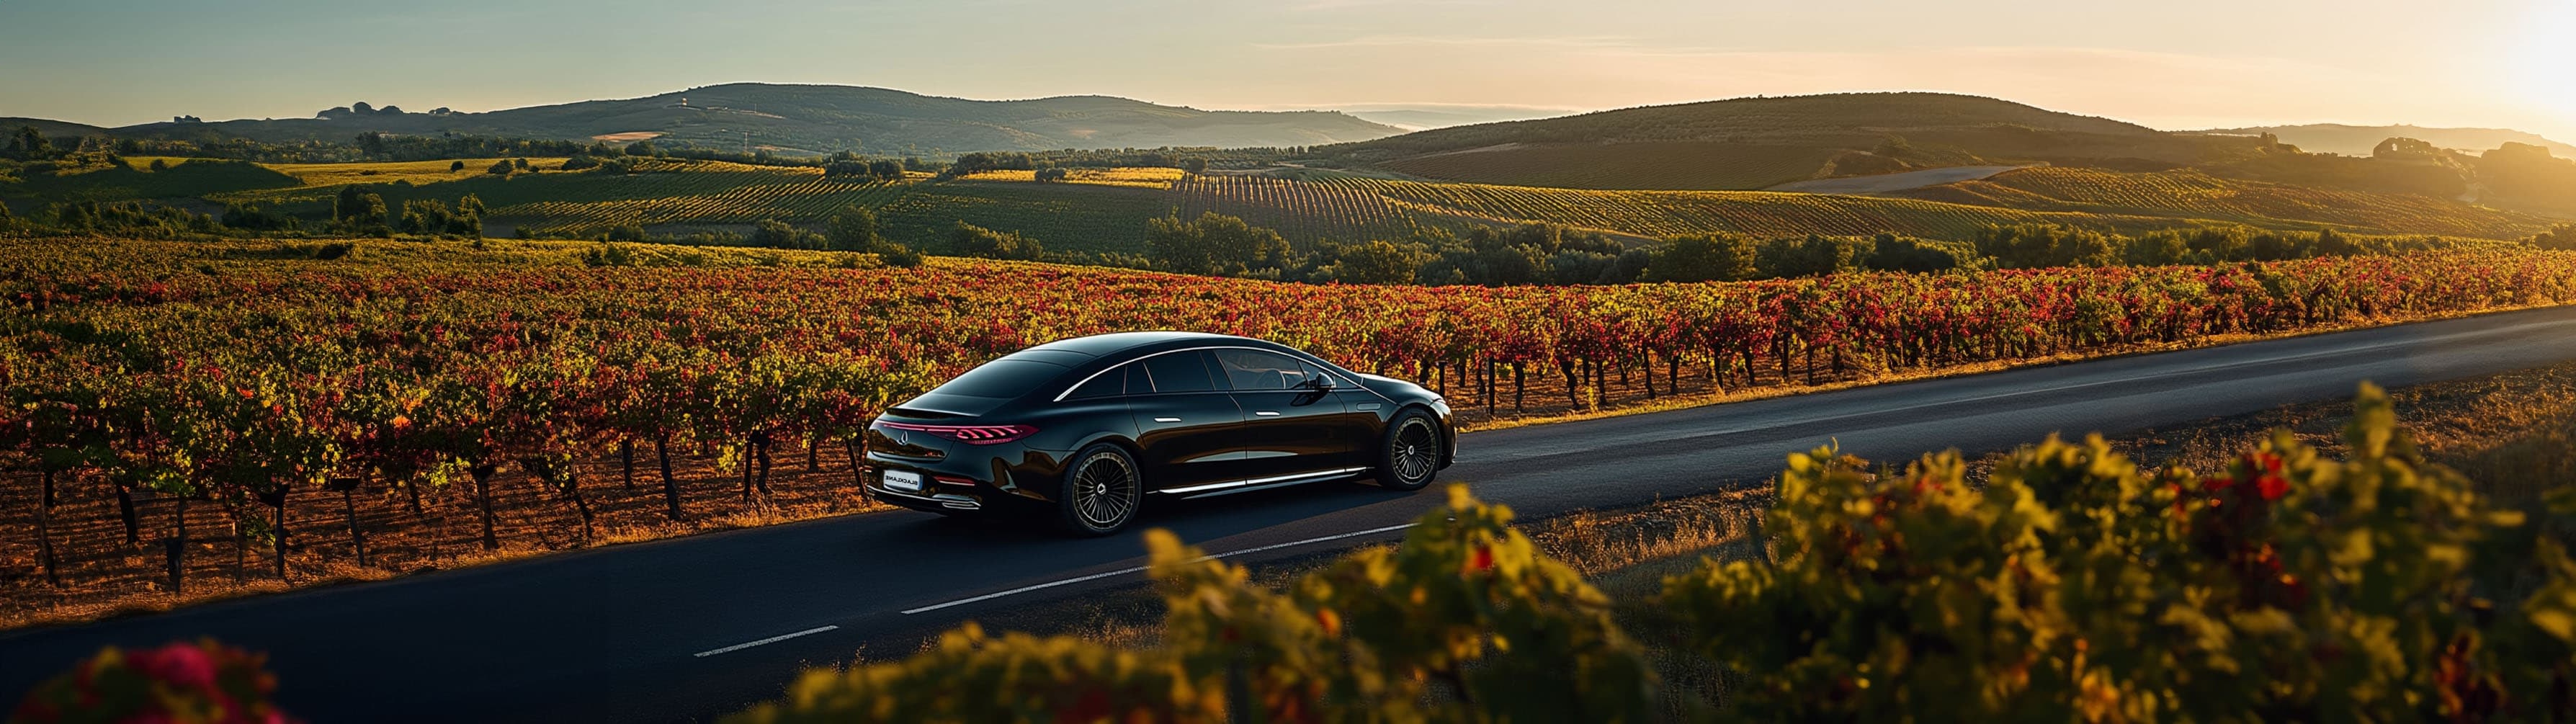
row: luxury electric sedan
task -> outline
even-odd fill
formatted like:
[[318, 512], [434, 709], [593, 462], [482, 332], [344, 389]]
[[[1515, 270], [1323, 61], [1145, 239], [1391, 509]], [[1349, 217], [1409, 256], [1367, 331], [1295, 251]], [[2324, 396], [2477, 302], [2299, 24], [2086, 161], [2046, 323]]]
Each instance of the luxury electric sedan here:
[[1125, 528], [1148, 499], [1202, 497], [1313, 482], [1366, 479], [1397, 490], [1421, 489], [1452, 462], [1455, 437], [1444, 398], [1409, 382], [1353, 372], [1291, 347], [1252, 338], [1186, 332], [1139, 332], [1098, 335], [1046, 343], [990, 361], [887, 411], [867, 429], [867, 487], [879, 500], [916, 509], [958, 515], [1015, 508], [1038, 511], [1076, 535], [1105, 535]]

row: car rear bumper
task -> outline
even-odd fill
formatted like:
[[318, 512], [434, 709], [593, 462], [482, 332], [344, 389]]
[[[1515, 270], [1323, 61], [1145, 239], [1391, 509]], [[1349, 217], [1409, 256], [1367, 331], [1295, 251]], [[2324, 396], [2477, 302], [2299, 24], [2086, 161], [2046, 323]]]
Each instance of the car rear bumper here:
[[866, 489], [875, 500], [902, 507], [932, 512], [954, 510], [973, 511], [985, 508], [983, 497], [963, 493], [928, 491], [921, 493], [904, 492], [887, 488], [880, 484], [870, 484]]
[[[1060, 479], [1061, 455], [1021, 449], [1019, 465], [998, 457], [984, 457], [980, 460], [940, 459], [918, 459], [875, 452], [866, 453], [861, 477], [864, 490], [875, 499], [892, 505], [935, 512], [988, 510], [998, 508], [1024, 507], [1052, 502], [1053, 482]], [[919, 474], [925, 481], [921, 490], [900, 490], [887, 484], [885, 473], [890, 470]]]

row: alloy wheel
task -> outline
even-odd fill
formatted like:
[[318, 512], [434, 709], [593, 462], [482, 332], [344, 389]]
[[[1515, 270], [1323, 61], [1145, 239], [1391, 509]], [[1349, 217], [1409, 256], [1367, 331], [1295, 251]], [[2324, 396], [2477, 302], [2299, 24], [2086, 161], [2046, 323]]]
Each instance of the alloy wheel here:
[[1085, 458], [1074, 479], [1071, 494], [1074, 512], [1085, 525], [1100, 529], [1113, 528], [1123, 523], [1136, 507], [1138, 488], [1136, 472], [1124, 456], [1114, 452], [1103, 451]]
[[1393, 472], [1405, 485], [1410, 486], [1426, 482], [1436, 471], [1440, 455], [1438, 435], [1428, 422], [1419, 418], [1408, 419], [1395, 437], [1392, 452]]

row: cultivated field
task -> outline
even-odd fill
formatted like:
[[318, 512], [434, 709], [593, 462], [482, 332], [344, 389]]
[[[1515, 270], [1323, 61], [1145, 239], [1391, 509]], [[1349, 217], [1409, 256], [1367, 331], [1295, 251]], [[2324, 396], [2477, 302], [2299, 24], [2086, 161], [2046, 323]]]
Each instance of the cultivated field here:
[[[16, 622], [170, 599], [169, 592], [101, 583], [169, 580], [144, 540], [184, 540], [181, 585], [203, 592], [209, 575], [272, 586], [563, 547], [703, 530], [703, 520], [757, 522], [856, 509], [845, 477], [855, 429], [878, 410], [994, 356], [1051, 339], [1121, 330], [1188, 329], [1259, 336], [1301, 346], [1360, 370], [1414, 378], [1442, 391], [1473, 425], [1627, 406], [1650, 406], [2576, 300], [2576, 258], [2565, 252], [2454, 252], [2197, 267], [2012, 270], [1963, 275], [1855, 274], [1765, 282], [1500, 289], [1306, 285], [1022, 263], [937, 259], [918, 269], [879, 268], [870, 254], [632, 246], [631, 266], [589, 266], [590, 242], [360, 242], [327, 255], [320, 243], [146, 242], [75, 238], [1, 241], [0, 312], [0, 423], [24, 450], [75, 451], [11, 479], [13, 490], [53, 488], [57, 506], [19, 505], [4, 513], [35, 537], [0, 542]], [[358, 535], [376, 538], [383, 563], [357, 562]], [[667, 449], [678, 474], [659, 471]]]
[[2048, 167], [2014, 170], [1985, 178], [1897, 192], [1902, 197], [2038, 211], [2161, 217], [2191, 217], [2277, 228], [2302, 224], [2332, 225], [2360, 231], [2517, 239], [2548, 229], [2554, 219], [2419, 195], [2318, 188], [2220, 178], [2192, 170], [2151, 173], [2128, 173], [2087, 168]]

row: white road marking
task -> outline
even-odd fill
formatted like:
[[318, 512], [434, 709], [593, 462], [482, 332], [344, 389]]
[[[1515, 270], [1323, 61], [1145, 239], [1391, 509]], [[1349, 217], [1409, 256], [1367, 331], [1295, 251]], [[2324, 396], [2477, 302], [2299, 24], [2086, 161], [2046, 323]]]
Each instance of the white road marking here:
[[701, 658], [723, 654], [813, 634], [835, 630], [839, 627], [835, 625], [828, 625], [810, 629], [696, 653], [694, 656]]
[[[978, 602], [1049, 588], [1145, 571], [1147, 567], [1137, 566], [1107, 572], [1031, 585], [902, 611], [904, 616]], [[1389, 526], [1201, 556], [1191, 562], [1212, 560], [1296, 546], [1412, 528], [1416, 522], [1399, 525]]]

